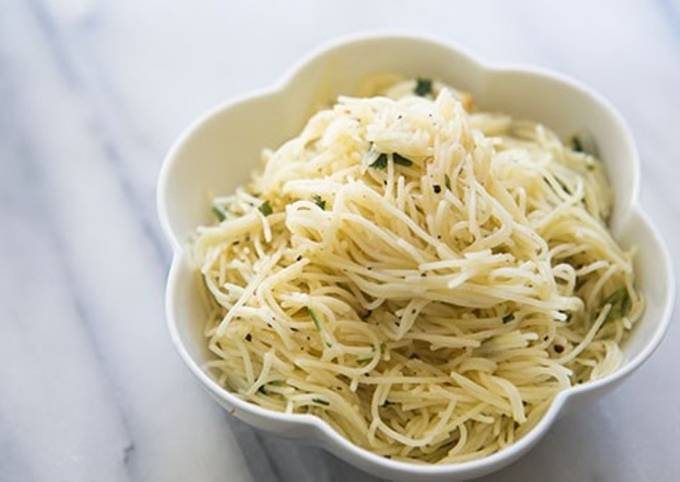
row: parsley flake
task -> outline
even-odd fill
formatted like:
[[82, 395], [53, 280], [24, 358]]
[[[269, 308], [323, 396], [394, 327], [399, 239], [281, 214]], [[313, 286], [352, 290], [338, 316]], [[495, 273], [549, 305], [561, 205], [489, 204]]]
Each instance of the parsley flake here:
[[212, 206], [211, 210], [215, 216], [218, 220], [220, 222], [225, 221], [226, 217], [223, 211], [216, 206]]
[[270, 201], [264, 201], [258, 208], [258, 209], [264, 216], [268, 216], [272, 214], [273, 212], [272, 208], [269, 202]]
[[573, 150], [577, 152], [585, 152], [584, 149], [583, 145], [581, 141], [578, 136], [573, 136], [571, 140], [572, 147], [572, 151]]
[[[382, 152], [378, 157], [370, 166], [374, 168], [383, 170], [386, 169], [388, 162], [388, 154]], [[413, 163], [411, 160], [397, 153], [392, 153], [392, 159], [395, 164], [398, 165], [407, 167], [412, 165]]]
[[403, 166], [410, 166], [414, 163], [411, 160], [404, 157], [397, 153], [393, 153], [393, 159], [394, 163]]
[[416, 78], [416, 85], [414, 91], [415, 94], [419, 96], [424, 96], [428, 95], [432, 93], [432, 80], [427, 78]]
[[314, 202], [321, 210], [325, 210], [326, 202], [326, 201], [322, 199], [320, 195], [316, 194], [312, 196], [313, 203]]
[[382, 153], [378, 156], [378, 158], [369, 166], [378, 169], [382, 169], [382, 170], [386, 169], [388, 160], [386, 154]]
[[622, 287], [614, 292], [604, 301], [603, 306], [610, 303], [611, 307], [606, 319], [607, 320], [614, 319], [619, 319], [626, 315], [630, 309], [631, 301], [626, 288]]

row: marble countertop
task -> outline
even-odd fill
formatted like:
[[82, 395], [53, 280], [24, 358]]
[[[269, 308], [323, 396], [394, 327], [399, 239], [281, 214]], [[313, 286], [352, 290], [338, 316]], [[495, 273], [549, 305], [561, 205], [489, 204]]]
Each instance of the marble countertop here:
[[[526, 62], [556, 69], [586, 82], [612, 100], [629, 122], [642, 156], [642, 203], [658, 225], [674, 254], [680, 250], [680, 1], [539, 2], [346, 1], [235, 2], [47, 0], [7, 1], [0, 3], [0, 375], [0, 481], [326, 481], [375, 480], [321, 450], [291, 443], [252, 429], [229, 416], [203, 392], [179, 360], [166, 333], [162, 299], [171, 250], [160, 233], [155, 210], [155, 182], [163, 154], [175, 137], [197, 114], [229, 96], [272, 83], [294, 61], [321, 42], [349, 32], [381, 28], [428, 33], [456, 41], [488, 59]], [[680, 327], [675, 322], [659, 350], [621, 389], [584, 411], [561, 420], [531, 454], [484, 481], [680, 481], [678, 442], [680, 438]]]

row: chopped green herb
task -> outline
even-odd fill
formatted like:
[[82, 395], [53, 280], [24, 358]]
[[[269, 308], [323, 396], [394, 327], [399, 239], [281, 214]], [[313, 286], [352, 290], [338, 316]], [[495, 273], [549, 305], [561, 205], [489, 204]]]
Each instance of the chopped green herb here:
[[378, 158], [369, 166], [378, 169], [386, 169], [388, 160], [386, 154], [382, 153], [378, 156]]
[[603, 306], [611, 304], [610, 310], [607, 316], [606, 320], [614, 319], [619, 319], [626, 315], [630, 308], [631, 301], [627, 289], [623, 287], [614, 292], [604, 301]]
[[514, 320], [514, 314], [509, 314], [502, 317], [502, 323], [505, 324], [510, 322]]
[[586, 168], [587, 168], [588, 171], [593, 171], [595, 168], [596, 167], [592, 164], [587, 164]]
[[316, 195], [316, 194], [312, 196], [313, 201], [316, 205], [320, 207], [320, 209], [325, 210], [326, 203], [325, 200], [322, 199], [320, 195]]
[[432, 80], [427, 78], [416, 78], [416, 85], [414, 91], [415, 94], [419, 96], [425, 96], [432, 93]]
[[286, 383], [282, 380], [276, 380], [268, 382], [268, 384], [275, 386], [284, 386], [285, 384]]
[[373, 357], [369, 357], [367, 358], [357, 359], [357, 363], [358, 362], [365, 365], [366, 364], [370, 363], [373, 359]]
[[414, 163], [411, 160], [404, 157], [397, 153], [393, 153], [393, 159], [394, 163], [403, 166], [410, 166]]
[[574, 135], [571, 140], [572, 147], [572, 151], [573, 150], [577, 152], [585, 152], [584, 149], [583, 145], [581, 141], [578, 136]]
[[323, 326], [321, 321], [313, 310], [309, 308], [307, 308], [307, 310], [314, 323], [316, 327], [319, 331], [322, 331]]
[[[388, 155], [382, 152], [378, 157], [370, 166], [377, 169], [386, 169], [388, 162]], [[404, 157], [397, 153], [393, 153], [392, 156], [393, 162], [398, 165], [409, 167], [414, 163], [409, 159]]]
[[449, 174], [445, 174], [445, 184], [446, 188], [450, 190], [451, 188], [451, 184], [450, 179], [448, 175]]
[[216, 206], [213, 205], [211, 209], [213, 213], [218, 220], [220, 222], [225, 221], [226, 217], [222, 210], [221, 210]]
[[312, 401], [318, 404], [329, 406], [330, 404], [331, 403], [327, 401], [322, 399], [317, 398], [313, 398]]
[[[309, 308], [307, 308], [307, 310], [315, 325], [318, 331], [322, 333], [322, 337], [323, 337], [324, 327], [323, 323], [313, 310]], [[328, 347], [332, 347], [332, 344], [328, 341], [326, 339], [325, 343]]]
[[258, 208], [258, 209], [264, 216], [268, 216], [272, 214], [273, 212], [272, 208], [269, 202], [270, 201], [264, 201]]
[[385, 353], [386, 345], [383, 341], [380, 345], [379, 349], [381, 353]]

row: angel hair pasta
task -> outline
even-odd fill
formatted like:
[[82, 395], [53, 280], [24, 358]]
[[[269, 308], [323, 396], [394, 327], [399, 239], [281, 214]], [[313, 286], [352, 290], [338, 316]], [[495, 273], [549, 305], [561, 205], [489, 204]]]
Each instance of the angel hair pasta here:
[[312, 116], [300, 134], [273, 151], [264, 151], [264, 167], [232, 195], [213, 199], [218, 223], [198, 228], [190, 250], [205, 283], [212, 311], [204, 335], [214, 357], [206, 367], [224, 387], [245, 400], [271, 410], [317, 415], [353, 443], [383, 456], [420, 463], [454, 463], [481, 457], [506, 447], [532, 429], [560, 390], [611, 374], [622, 362], [621, 344], [644, 308], [635, 286], [631, 254], [618, 245], [606, 227], [612, 200], [602, 164], [579, 143], [567, 146], [545, 126], [499, 114], [474, 111], [470, 96], [426, 78], [392, 83], [374, 82], [365, 97], [340, 97], [335, 105]]

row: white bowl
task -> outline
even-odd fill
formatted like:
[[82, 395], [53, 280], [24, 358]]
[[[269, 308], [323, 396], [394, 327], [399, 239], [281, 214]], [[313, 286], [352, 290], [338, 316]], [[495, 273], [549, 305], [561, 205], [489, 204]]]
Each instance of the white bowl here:
[[[590, 402], [615, 388], [650, 356], [666, 332], [673, 301], [674, 283], [669, 257], [662, 240], [638, 204], [639, 165], [636, 147], [623, 119], [606, 100], [582, 84], [558, 74], [531, 67], [484, 63], [461, 49], [434, 40], [404, 35], [373, 35], [343, 39], [312, 53], [272, 87], [227, 101], [200, 117], [183, 133], [165, 158], [158, 184], [158, 206], [160, 221], [175, 251], [166, 291], [167, 320], [172, 340], [183, 360], [211, 395], [232, 414], [254, 426], [282, 435], [312, 441], [343, 459], [375, 475], [396, 480], [448, 481], [474, 478], [502, 468], [526, 453], [547, 431], [559, 415]], [[186, 239], [197, 226], [211, 222], [209, 193], [231, 193], [257, 165], [262, 147], [275, 147], [296, 134], [320, 103], [330, 101], [339, 93], [353, 93], [359, 81], [369, 75], [387, 72], [436, 78], [472, 94], [476, 104], [485, 110], [495, 110], [542, 122], [563, 135], [585, 130], [593, 134], [615, 191], [615, 204], [611, 227], [616, 238], [624, 247], [636, 245], [639, 249], [636, 259], [637, 280], [647, 302], [646, 311], [624, 347], [625, 361], [621, 368], [606, 378], [560, 392], [539, 424], [526, 436], [513, 445], [487, 457], [465, 463], [446, 465], [416, 465], [380, 457], [347, 441], [322, 420], [311, 415], [278, 413], [240, 400], [218, 385], [201, 367], [209, 357], [202, 331], [206, 313], [197, 289], [196, 276], [189, 265], [185, 251]]]

